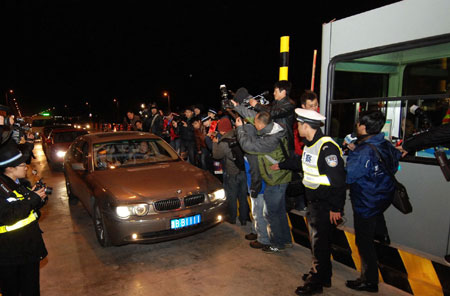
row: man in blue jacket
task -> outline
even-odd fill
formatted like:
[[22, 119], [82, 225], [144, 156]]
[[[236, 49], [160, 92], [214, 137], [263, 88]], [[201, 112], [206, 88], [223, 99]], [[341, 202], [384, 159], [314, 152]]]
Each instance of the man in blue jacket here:
[[[360, 279], [346, 281], [346, 286], [352, 289], [360, 291], [378, 292], [378, 271], [376, 251], [373, 242], [375, 235], [387, 237], [387, 230], [383, 213], [392, 203], [395, 186], [394, 181], [385, 170], [390, 170], [394, 175], [397, 170], [401, 153], [395, 149], [391, 143], [384, 139], [384, 135], [381, 131], [385, 123], [385, 118], [381, 111], [367, 111], [360, 114], [356, 127], [358, 138], [355, 149], [349, 152], [347, 160], [347, 182], [350, 186], [350, 194], [354, 216], [354, 224], [356, 240], [362, 263]], [[378, 151], [383, 160], [382, 164], [374, 148]]]

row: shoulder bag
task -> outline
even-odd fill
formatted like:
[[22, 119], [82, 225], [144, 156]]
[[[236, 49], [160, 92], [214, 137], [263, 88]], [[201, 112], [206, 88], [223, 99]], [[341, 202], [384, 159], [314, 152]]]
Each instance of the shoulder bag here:
[[381, 164], [384, 168], [384, 169], [391, 177], [394, 180], [395, 184], [394, 197], [392, 203], [400, 212], [404, 214], [408, 214], [412, 212], [412, 206], [409, 200], [409, 197], [406, 189], [404, 185], [397, 181], [394, 175], [388, 168], [386, 163], [374, 145], [367, 143], [374, 151], [379, 159]]

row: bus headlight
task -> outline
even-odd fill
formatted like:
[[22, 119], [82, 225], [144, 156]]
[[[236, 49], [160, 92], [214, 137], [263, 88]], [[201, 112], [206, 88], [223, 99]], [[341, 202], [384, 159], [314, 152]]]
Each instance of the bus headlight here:
[[226, 197], [224, 189], [219, 189], [209, 194], [208, 195], [211, 201], [211, 202], [220, 201], [225, 201], [226, 199]]

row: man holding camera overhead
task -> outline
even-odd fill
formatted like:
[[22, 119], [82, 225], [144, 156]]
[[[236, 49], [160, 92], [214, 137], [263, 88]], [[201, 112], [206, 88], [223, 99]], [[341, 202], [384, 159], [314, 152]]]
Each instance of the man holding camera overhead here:
[[249, 100], [249, 105], [253, 107], [256, 112], [267, 111], [271, 116], [274, 122], [279, 124], [287, 130], [288, 142], [288, 150], [294, 152], [294, 137], [293, 133], [294, 115], [295, 104], [289, 99], [289, 97], [292, 86], [290, 82], [286, 80], [282, 80], [276, 82], [274, 86], [274, 100], [270, 106], [262, 105], [258, 100], [252, 99]]

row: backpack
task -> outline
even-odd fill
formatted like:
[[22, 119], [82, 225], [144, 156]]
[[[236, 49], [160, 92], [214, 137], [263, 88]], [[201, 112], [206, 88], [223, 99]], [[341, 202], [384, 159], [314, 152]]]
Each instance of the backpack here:
[[243, 151], [238, 142], [236, 138], [227, 138], [222, 140], [222, 141], [227, 143], [232, 153], [233, 159], [233, 161], [237, 168], [241, 171], [245, 171], [244, 151]]

